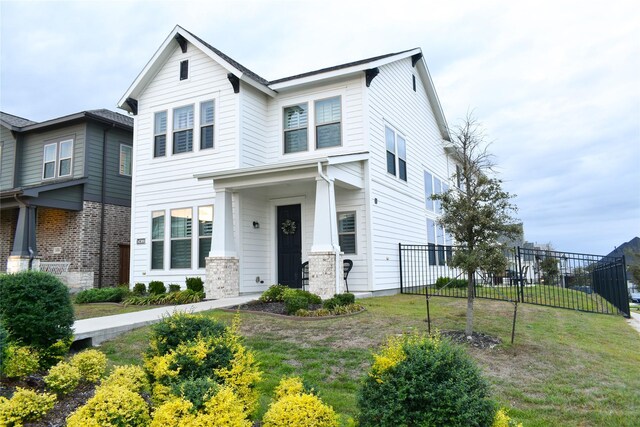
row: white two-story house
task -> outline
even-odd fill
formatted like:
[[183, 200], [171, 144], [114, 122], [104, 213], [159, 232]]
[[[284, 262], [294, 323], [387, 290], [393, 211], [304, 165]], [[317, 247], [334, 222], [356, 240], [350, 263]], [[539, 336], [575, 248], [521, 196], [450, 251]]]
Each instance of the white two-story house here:
[[176, 26], [118, 103], [120, 107], [134, 114], [134, 162], [131, 231], [131, 283], [155, 280], [182, 284], [189, 275], [205, 278], [208, 299], [261, 291], [276, 283], [300, 287], [302, 263], [308, 261], [309, 290], [325, 297], [344, 290], [342, 259], [354, 261], [348, 280], [349, 291], [378, 293], [399, 290], [398, 242], [448, 244], [446, 231], [436, 225], [438, 206], [427, 197], [447, 187], [455, 170], [446, 122], [420, 48], [384, 55], [272, 81], [265, 80], [182, 27]]

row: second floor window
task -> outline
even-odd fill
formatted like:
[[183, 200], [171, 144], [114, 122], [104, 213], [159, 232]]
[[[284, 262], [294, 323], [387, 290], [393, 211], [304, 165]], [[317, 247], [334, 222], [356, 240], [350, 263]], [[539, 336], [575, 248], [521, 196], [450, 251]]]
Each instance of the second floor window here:
[[437, 177], [433, 176], [430, 172], [424, 171], [425, 187], [425, 205], [427, 210], [440, 214], [438, 213], [442, 213], [441, 201], [437, 200], [434, 201], [431, 197], [436, 194], [446, 193], [449, 189], [448, 184]]
[[337, 146], [341, 145], [341, 97], [328, 98], [330, 99], [319, 100], [315, 102], [316, 132], [316, 148], [321, 148]]
[[173, 112], [173, 154], [188, 152], [193, 151], [193, 128], [194, 122], [193, 105], [176, 108]]
[[161, 157], [165, 156], [166, 152], [166, 143], [167, 121], [167, 112], [165, 111], [155, 113], [154, 118], [154, 157]]
[[43, 179], [53, 179], [51, 178], [70, 176], [72, 172], [73, 140], [66, 140], [55, 143], [48, 144], [44, 146], [43, 165]]
[[120, 148], [119, 171], [120, 175], [131, 176], [132, 174], [132, 147], [125, 144], [121, 144]]
[[200, 103], [200, 124], [201, 128], [200, 137], [200, 148], [203, 149], [209, 148], [213, 148], [214, 144], [214, 101], [208, 101]]
[[387, 168], [387, 172], [407, 182], [406, 144], [406, 140], [399, 134], [389, 127], [385, 127], [386, 152]]
[[307, 137], [308, 115], [308, 105], [305, 103], [284, 108], [283, 118], [284, 122], [283, 126], [284, 130], [284, 153], [290, 153], [303, 151], [307, 151]]

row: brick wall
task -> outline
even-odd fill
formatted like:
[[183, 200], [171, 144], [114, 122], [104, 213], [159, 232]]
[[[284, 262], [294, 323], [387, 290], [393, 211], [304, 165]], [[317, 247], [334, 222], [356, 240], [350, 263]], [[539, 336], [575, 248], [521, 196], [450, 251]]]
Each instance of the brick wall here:
[[0, 210], [0, 271], [4, 271], [6, 270], [8, 258], [12, 249], [15, 236], [15, 229], [19, 210], [17, 209], [6, 209]]

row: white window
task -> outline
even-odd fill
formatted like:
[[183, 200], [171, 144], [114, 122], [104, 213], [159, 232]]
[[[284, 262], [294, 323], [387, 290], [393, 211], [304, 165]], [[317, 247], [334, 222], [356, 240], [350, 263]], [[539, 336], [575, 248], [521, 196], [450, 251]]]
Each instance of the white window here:
[[193, 151], [193, 134], [194, 118], [193, 105], [186, 106], [174, 109], [173, 114], [173, 154], [189, 152]]
[[284, 144], [284, 153], [292, 153], [296, 152], [307, 151], [308, 147], [308, 106], [306, 102], [301, 104], [285, 107], [283, 112]]
[[200, 149], [214, 148], [214, 100], [203, 102], [200, 105]]
[[198, 268], [206, 268], [206, 258], [211, 250], [211, 246], [213, 230], [213, 206], [202, 206], [198, 208], [198, 235], [199, 239], [198, 244], [198, 259], [199, 261]]
[[387, 172], [399, 178], [404, 181], [407, 181], [406, 145], [406, 141], [404, 137], [397, 133], [392, 129], [387, 126], [385, 128], [386, 152]]
[[161, 112], [156, 112], [154, 116], [154, 157], [161, 157], [165, 156], [166, 152], [166, 144], [167, 122], [167, 114], [166, 110]]
[[120, 147], [119, 170], [120, 175], [131, 176], [132, 174], [132, 147], [125, 144], [121, 144]]
[[316, 148], [321, 148], [337, 146], [341, 146], [341, 99], [339, 96], [327, 99], [315, 101], [316, 135]]
[[191, 252], [192, 230], [192, 208], [186, 208], [184, 209], [175, 209], [171, 210], [171, 248], [170, 264], [172, 269], [181, 268], [191, 268]]
[[43, 163], [43, 179], [50, 179], [60, 177], [70, 176], [72, 173], [73, 140], [66, 140], [55, 143], [47, 144], [44, 146]]
[[437, 200], [433, 200], [431, 197], [434, 195], [444, 193], [448, 191], [449, 187], [447, 183], [439, 178], [434, 176], [430, 172], [424, 171], [425, 189], [425, 205], [427, 210], [437, 213], [442, 213], [441, 201]]
[[164, 211], [152, 211], [151, 238], [151, 269], [158, 269], [160, 270], [164, 268], [164, 250], [165, 216]]
[[342, 251], [346, 254], [357, 254], [356, 237], [356, 212], [337, 212], [338, 222], [338, 230], [339, 244]]

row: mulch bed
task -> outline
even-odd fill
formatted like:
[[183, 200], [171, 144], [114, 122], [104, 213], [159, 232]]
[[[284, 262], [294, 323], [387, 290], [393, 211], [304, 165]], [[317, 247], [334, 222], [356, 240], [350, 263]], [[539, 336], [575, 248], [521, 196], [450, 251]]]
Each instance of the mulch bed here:
[[453, 342], [461, 344], [466, 344], [479, 349], [492, 349], [503, 342], [499, 337], [495, 337], [474, 331], [471, 338], [467, 337], [464, 331], [442, 330], [444, 331], [440, 331], [441, 335], [448, 337]]
[[[258, 300], [254, 300], [247, 303], [230, 307], [229, 307], [223, 311], [235, 312], [239, 310], [244, 311], [260, 313], [280, 317], [280, 316], [297, 320], [318, 320], [349, 316], [364, 312], [364, 308], [360, 311], [352, 313], [341, 315], [310, 317], [296, 316], [287, 314], [284, 302], [263, 302]], [[322, 308], [322, 304], [310, 304], [309, 310], [316, 310]]]

